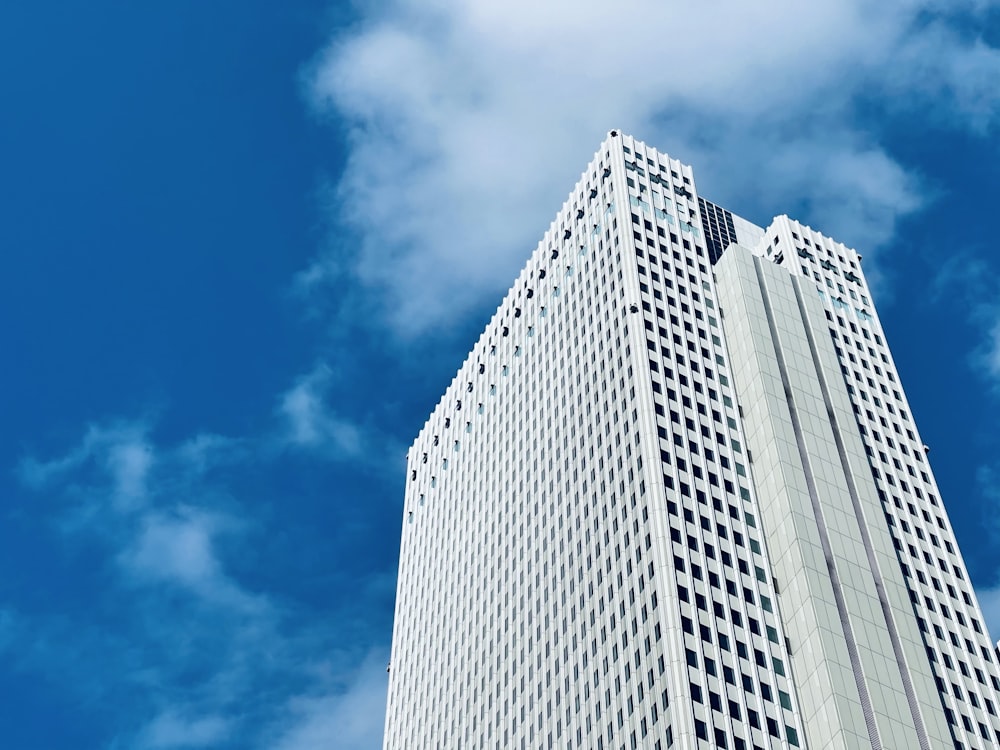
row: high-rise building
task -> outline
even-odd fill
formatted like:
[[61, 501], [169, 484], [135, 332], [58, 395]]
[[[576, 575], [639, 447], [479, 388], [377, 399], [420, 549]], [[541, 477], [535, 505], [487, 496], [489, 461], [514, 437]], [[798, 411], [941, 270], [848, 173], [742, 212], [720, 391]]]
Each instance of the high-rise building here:
[[691, 168], [621, 133], [609, 134], [409, 450], [385, 738], [385, 748], [759, 749], [764, 748], [992, 748], [1000, 745], [1000, 678], [990, 640], [855, 251], [783, 215], [764, 230], [699, 196]]

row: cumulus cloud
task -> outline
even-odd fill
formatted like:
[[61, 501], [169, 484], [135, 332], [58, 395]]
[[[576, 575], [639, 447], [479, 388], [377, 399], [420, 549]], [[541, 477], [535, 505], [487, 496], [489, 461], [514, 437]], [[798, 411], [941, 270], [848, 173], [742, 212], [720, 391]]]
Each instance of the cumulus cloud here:
[[523, 262], [607, 130], [620, 127], [696, 166], [702, 190], [763, 223], [774, 214], [800, 208], [802, 219], [867, 252], [891, 240], [897, 219], [922, 205], [920, 178], [895, 161], [859, 116], [858, 103], [866, 97], [900, 107], [917, 102], [960, 127], [988, 128], [997, 114], [998, 52], [980, 39], [955, 32], [941, 13], [975, 13], [979, 4], [906, 0], [878, 3], [848, 1], [682, 4], [632, 0], [612, 6], [593, 0], [538, 3], [521, 0], [483, 2], [392, 0], [374, 5], [365, 21], [332, 41], [309, 72], [309, 95], [316, 108], [339, 116], [348, 127], [348, 164], [339, 185], [339, 218], [359, 236], [359, 248], [337, 247], [300, 276], [304, 287], [322, 288], [324, 280], [350, 273], [381, 303], [381, 314], [398, 333], [411, 334], [444, 324], [503, 284]]

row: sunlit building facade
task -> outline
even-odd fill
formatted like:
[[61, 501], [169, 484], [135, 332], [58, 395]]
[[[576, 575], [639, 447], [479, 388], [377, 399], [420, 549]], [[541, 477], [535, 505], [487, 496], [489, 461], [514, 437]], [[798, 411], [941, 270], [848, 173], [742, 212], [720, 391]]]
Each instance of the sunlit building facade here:
[[728, 748], [992, 748], [1000, 744], [1000, 686], [996, 658], [855, 251], [783, 215], [763, 229], [700, 197], [691, 168], [619, 132], [610, 133], [459, 370], [409, 452], [384, 746], [388, 750], [416, 748]]

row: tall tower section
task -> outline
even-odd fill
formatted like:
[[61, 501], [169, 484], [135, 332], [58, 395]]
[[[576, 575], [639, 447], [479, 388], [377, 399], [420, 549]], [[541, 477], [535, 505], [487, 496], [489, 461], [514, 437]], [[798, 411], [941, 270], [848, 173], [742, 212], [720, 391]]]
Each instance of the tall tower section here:
[[[929, 672], [937, 698], [936, 711], [949, 730], [948, 747], [985, 748], [1000, 746], [1000, 723], [996, 717], [1000, 687], [996, 656], [928, 460], [928, 448], [920, 438], [856, 251], [786, 216], [777, 216], [754, 247], [755, 264], [767, 278], [785, 278], [797, 301], [783, 318], [794, 321], [800, 313], [810, 344], [802, 353], [807, 380], [823, 390], [823, 400], [810, 402], [820, 413], [816, 422], [829, 425], [836, 440], [823, 451], [857, 478], [844, 512], [854, 516], [858, 531], [849, 533], [855, 556], [876, 588], [883, 617], [873, 618], [893, 630], [893, 659], [914, 678], [908, 702], [918, 701], [926, 718], [934, 706], [915, 674]], [[726, 322], [745, 330], [749, 301], [733, 296], [737, 308]], [[785, 337], [772, 330], [771, 341], [756, 344], [760, 351], [771, 351]], [[717, 268], [719, 277], [740, 262], [736, 253], [732, 259], [724, 257]], [[749, 389], [762, 370], [740, 379]], [[912, 644], [920, 643], [923, 659]], [[775, 276], [776, 266], [788, 274]]]
[[782, 216], [764, 230], [699, 196], [691, 168], [614, 130], [591, 161], [409, 450], [384, 748], [571, 748], [609, 750], [688, 748], [985, 748], [997, 745], [998, 674], [987, 634], [854, 251]]
[[603, 143], [408, 453], [408, 471], [385, 747], [708, 747], [798, 747], [803, 740], [786, 648], [744, 447], [691, 168], [616, 133]]

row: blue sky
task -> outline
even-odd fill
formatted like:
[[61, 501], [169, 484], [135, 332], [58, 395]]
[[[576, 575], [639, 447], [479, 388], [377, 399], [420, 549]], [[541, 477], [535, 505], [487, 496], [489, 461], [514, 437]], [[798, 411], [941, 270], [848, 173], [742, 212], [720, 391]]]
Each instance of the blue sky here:
[[1000, 636], [1000, 260], [994, 227], [1000, 180], [1000, 5], [989, 0], [865, 2], [844, 0], [690, 3], [482, 2], [391, 0], [357, 6], [307, 0], [292, 4], [222, 0], [151, 3], [41, 1], [0, 5], [0, 306], [4, 388], [0, 389], [0, 509], [0, 736], [9, 748], [235, 748], [373, 750], [380, 744], [401, 513], [404, 451], [607, 130], [619, 127], [695, 166], [701, 194], [760, 224], [784, 212], [858, 248], [877, 287], [877, 303], [915, 415], [993, 633]]

